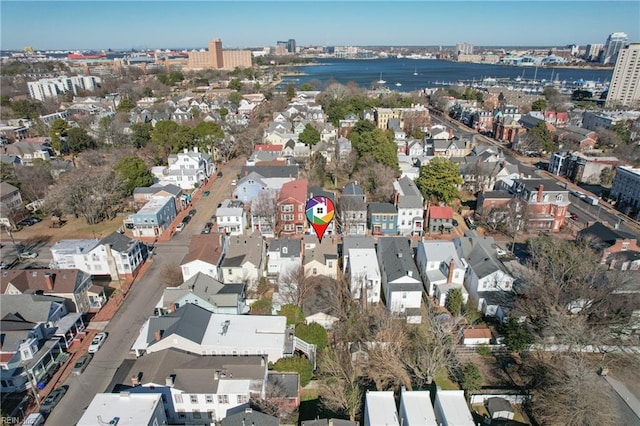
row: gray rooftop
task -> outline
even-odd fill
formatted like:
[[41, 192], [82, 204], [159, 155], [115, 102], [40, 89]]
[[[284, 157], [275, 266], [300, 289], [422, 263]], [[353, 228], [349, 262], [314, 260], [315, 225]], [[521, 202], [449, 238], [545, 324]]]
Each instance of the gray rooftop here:
[[397, 214], [397, 210], [395, 206], [390, 203], [370, 202], [368, 205], [369, 212], [372, 214]]
[[264, 178], [292, 178], [297, 179], [299, 172], [299, 166], [267, 166], [257, 165], [255, 166], [243, 166], [240, 173], [240, 176], [248, 176], [251, 172], [255, 172]]
[[64, 303], [66, 299], [54, 296], [30, 294], [23, 294], [15, 295], [7, 294], [0, 297], [0, 311], [4, 316], [8, 314], [18, 314], [20, 318], [32, 323], [45, 323], [49, 321], [49, 316], [52, 309], [51, 303]]
[[497, 257], [496, 245], [495, 240], [491, 237], [480, 237], [476, 231], [466, 231], [463, 237], [459, 237], [455, 239], [459, 245], [462, 252], [460, 254], [466, 261], [480, 279], [500, 270], [507, 274], [509, 273]]
[[138, 243], [138, 241], [130, 238], [125, 235], [118, 232], [114, 232], [109, 235], [101, 240], [99, 244], [105, 245], [109, 245], [113, 250], [121, 253], [126, 252], [132, 247]]
[[[300, 258], [301, 254], [301, 239], [291, 239], [287, 237], [283, 239], [275, 239], [270, 242], [268, 252], [279, 252], [281, 258]], [[285, 252], [282, 248], [286, 248]]]
[[398, 208], [424, 208], [423, 197], [416, 185], [409, 177], [405, 176], [394, 183], [394, 188], [399, 195], [397, 204]]
[[380, 261], [381, 268], [385, 271], [388, 282], [407, 276], [410, 271], [413, 278], [419, 281], [419, 274], [413, 258], [413, 250], [410, 245], [410, 240], [405, 237], [379, 237], [377, 250]]

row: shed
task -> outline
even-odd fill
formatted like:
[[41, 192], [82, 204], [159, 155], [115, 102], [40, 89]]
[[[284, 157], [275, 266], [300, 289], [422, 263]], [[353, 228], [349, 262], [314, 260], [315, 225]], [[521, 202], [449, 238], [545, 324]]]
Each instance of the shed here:
[[510, 402], [503, 398], [497, 397], [492, 397], [485, 400], [486, 407], [489, 414], [492, 419], [506, 419], [510, 420], [514, 418], [514, 410], [511, 405]]

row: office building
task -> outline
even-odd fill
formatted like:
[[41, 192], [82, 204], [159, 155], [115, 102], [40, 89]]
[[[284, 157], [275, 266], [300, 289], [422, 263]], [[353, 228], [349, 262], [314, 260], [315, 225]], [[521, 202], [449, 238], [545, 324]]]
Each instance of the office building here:
[[614, 107], [621, 106], [634, 106], [640, 103], [640, 43], [631, 43], [622, 48], [618, 53], [616, 62], [605, 105]]
[[609, 35], [603, 49], [601, 56], [601, 63], [605, 64], [616, 63], [617, 55], [621, 48], [627, 44], [627, 33], [617, 32]]
[[640, 211], [640, 168], [634, 168], [626, 166], [618, 166], [615, 175], [610, 192], [611, 198], [615, 199], [617, 203], [616, 207], [625, 213], [628, 209], [632, 210], [628, 213], [634, 218]]
[[250, 68], [252, 65], [252, 55], [250, 50], [223, 50], [221, 39], [217, 38], [208, 43], [208, 50], [192, 51], [188, 53], [188, 57], [187, 68], [192, 69], [215, 69], [232, 70], [236, 68]]
[[588, 44], [586, 47], [584, 59], [588, 61], [592, 61], [593, 62], [598, 61], [600, 54], [604, 47], [604, 44], [600, 43], [597, 43], [593, 44]]

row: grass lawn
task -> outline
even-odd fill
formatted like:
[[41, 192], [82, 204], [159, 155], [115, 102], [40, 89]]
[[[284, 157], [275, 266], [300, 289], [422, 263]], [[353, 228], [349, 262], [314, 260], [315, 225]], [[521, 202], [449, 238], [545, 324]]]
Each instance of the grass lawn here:
[[458, 390], [460, 389], [457, 383], [453, 382], [449, 377], [447, 369], [443, 367], [439, 373], [435, 375], [434, 379], [435, 383], [439, 386], [444, 390]]

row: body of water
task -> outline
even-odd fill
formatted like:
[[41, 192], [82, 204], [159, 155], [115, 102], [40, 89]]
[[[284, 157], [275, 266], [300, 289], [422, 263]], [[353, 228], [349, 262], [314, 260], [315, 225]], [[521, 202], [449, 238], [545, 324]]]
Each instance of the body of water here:
[[544, 67], [520, 67], [463, 63], [438, 60], [389, 58], [389, 59], [356, 60], [342, 59], [319, 59], [315, 65], [295, 67], [295, 70], [305, 75], [285, 76], [278, 88], [285, 88], [290, 83], [298, 85], [314, 80], [319, 81], [324, 85], [328, 82], [335, 81], [342, 84], [353, 82], [364, 88], [372, 88], [380, 80], [385, 80], [384, 85], [393, 90], [407, 92], [442, 86], [442, 82], [454, 84], [459, 81], [477, 81], [486, 78], [515, 78], [543, 80], [555, 80], [571, 82], [580, 80], [604, 83], [610, 81], [612, 70], [556, 68]]

